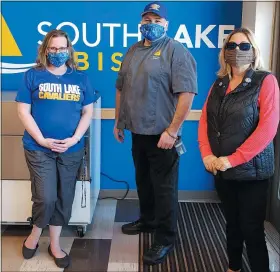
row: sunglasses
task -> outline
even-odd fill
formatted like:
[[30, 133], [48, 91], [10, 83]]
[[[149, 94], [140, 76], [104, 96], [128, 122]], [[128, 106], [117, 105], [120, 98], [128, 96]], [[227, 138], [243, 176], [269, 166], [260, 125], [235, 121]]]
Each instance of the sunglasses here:
[[243, 42], [239, 44], [238, 44], [234, 42], [228, 42], [226, 45], [225, 49], [229, 50], [233, 50], [237, 48], [237, 46], [238, 46], [240, 50], [244, 51], [248, 51], [250, 50], [252, 46], [251, 44], [247, 42]]

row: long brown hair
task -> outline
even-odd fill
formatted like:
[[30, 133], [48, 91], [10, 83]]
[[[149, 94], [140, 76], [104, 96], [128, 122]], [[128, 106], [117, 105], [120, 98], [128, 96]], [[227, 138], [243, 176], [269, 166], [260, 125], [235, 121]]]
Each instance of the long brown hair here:
[[217, 74], [219, 77], [223, 77], [227, 75], [229, 75], [230, 78], [231, 76], [231, 66], [225, 62], [225, 47], [227, 43], [228, 42], [229, 42], [232, 36], [238, 33], [243, 33], [247, 38], [252, 45], [252, 46], [254, 53], [255, 58], [253, 63], [251, 64], [251, 68], [255, 70], [259, 70], [262, 69], [262, 62], [261, 57], [260, 50], [256, 42], [256, 39], [254, 34], [249, 28], [241, 27], [243, 28], [238, 28], [234, 30], [229, 34], [225, 40], [222, 48], [220, 52], [219, 57], [220, 68]]
[[39, 69], [43, 69], [47, 67], [49, 64], [49, 62], [46, 55], [47, 51], [47, 49], [50, 43], [52, 38], [57, 37], [65, 37], [67, 41], [67, 45], [69, 53], [69, 58], [66, 63], [67, 66], [72, 68], [73, 69], [77, 69], [77, 65], [75, 61], [74, 60], [74, 50], [72, 46], [72, 44], [67, 33], [61, 30], [60, 30], [55, 29], [49, 32], [48, 32], [38, 50], [38, 55], [36, 60], [36, 64], [35, 68]]

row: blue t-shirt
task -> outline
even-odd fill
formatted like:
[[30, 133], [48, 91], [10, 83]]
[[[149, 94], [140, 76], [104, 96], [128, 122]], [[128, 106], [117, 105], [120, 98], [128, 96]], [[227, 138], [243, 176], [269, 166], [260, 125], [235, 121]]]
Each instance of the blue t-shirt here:
[[[94, 102], [96, 98], [88, 78], [84, 72], [79, 71], [68, 68], [65, 75], [57, 76], [45, 69], [37, 69], [33, 68], [24, 73], [23, 80], [17, 94], [16, 101], [24, 103], [31, 104], [31, 113], [42, 134], [46, 138], [52, 138], [61, 140], [73, 136], [81, 118], [82, 114], [82, 107]], [[51, 150], [41, 146], [35, 141], [26, 130], [23, 137], [23, 144], [25, 149], [30, 150], [40, 150], [46, 152], [51, 152]], [[74, 152], [84, 147], [84, 138], [79, 142], [68, 149], [67, 152]]]

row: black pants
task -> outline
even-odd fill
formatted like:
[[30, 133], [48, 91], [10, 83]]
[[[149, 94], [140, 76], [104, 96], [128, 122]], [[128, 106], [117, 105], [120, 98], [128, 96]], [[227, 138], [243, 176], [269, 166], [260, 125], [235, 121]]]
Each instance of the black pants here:
[[75, 194], [75, 188], [78, 170], [81, 164], [84, 152], [83, 149], [79, 151], [71, 153], [61, 153], [61, 154], [53, 152], [47, 153], [40, 151], [31, 151], [25, 150], [25, 156], [29, 168], [31, 180], [32, 199], [33, 203], [32, 210], [32, 216], [34, 224], [39, 228], [43, 228], [48, 224], [56, 226], [65, 226], [69, 221], [71, 216], [72, 206]]
[[239, 270], [242, 266], [242, 260], [243, 242], [245, 241], [248, 256], [252, 272], [269, 272], [269, 264], [268, 253], [266, 245], [264, 230], [264, 223], [266, 212], [267, 193], [268, 185], [268, 180], [254, 181], [239, 181], [216, 179], [215, 182], [216, 188], [223, 205], [227, 224], [226, 228], [227, 242], [227, 247], [229, 262], [229, 268], [233, 270]]
[[178, 176], [179, 158], [175, 148], [168, 150], [161, 149], [157, 147], [160, 136], [161, 135], [151, 136], [132, 134], [132, 151], [136, 174], [136, 181], [140, 206], [141, 220], [147, 224], [151, 224], [155, 223], [157, 227], [155, 235], [155, 241], [165, 245], [174, 243], [176, 234], [178, 195]]

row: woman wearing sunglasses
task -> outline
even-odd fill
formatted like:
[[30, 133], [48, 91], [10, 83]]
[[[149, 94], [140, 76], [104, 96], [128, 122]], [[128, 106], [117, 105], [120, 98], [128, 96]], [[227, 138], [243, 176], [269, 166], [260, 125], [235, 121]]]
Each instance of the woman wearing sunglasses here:
[[266, 212], [267, 191], [270, 177], [274, 174], [274, 153], [273, 140], [276, 134], [279, 121], [279, 88], [276, 78], [269, 72], [262, 70], [260, 52], [255, 40], [254, 34], [247, 28], [239, 28], [229, 34], [220, 53], [220, 68], [217, 79], [212, 86], [202, 112], [202, 116], [199, 125], [199, 144], [204, 164], [207, 170], [215, 175], [215, 187], [223, 205], [227, 224], [226, 231], [229, 266], [228, 272], [241, 271], [242, 267], [242, 261], [243, 243], [245, 242], [252, 272], [269, 272], [269, 261], [264, 232], [264, 223]]
[[59, 268], [66, 268], [70, 262], [69, 256], [61, 249], [59, 241], [62, 226], [67, 225], [70, 219], [75, 190], [77, 173], [82, 161], [84, 145], [84, 140], [83, 136], [90, 124], [93, 112], [94, 93], [86, 74], [77, 70], [73, 57], [73, 50], [70, 39], [66, 33], [60, 30], [53, 30], [46, 35], [39, 49], [36, 66], [25, 73], [17, 95], [18, 109], [19, 116], [25, 128], [23, 143], [27, 164], [30, 172], [33, 207], [32, 208], [32, 218], [33, 228], [31, 233], [23, 243], [22, 252], [24, 258], [29, 259], [33, 257], [37, 250], [40, 236], [44, 228], [49, 224], [50, 236], [50, 243], [48, 251]]

